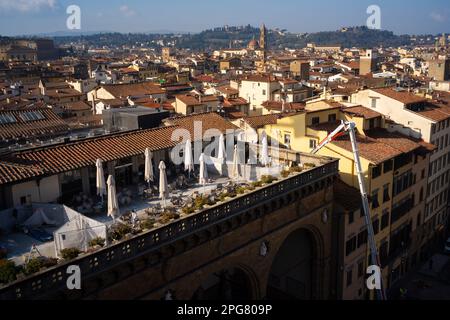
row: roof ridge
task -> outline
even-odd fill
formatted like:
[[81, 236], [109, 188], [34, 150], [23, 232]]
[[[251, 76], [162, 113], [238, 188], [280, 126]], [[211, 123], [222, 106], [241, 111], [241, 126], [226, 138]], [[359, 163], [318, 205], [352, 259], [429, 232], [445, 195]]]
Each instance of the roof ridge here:
[[68, 143], [63, 142], [55, 145], [40, 146], [36, 148], [27, 149], [27, 150], [13, 152], [12, 154], [25, 154], [33, 152], [40, 152], [43, 150], [51, 150], [77, 145], [81, 145], [88, 142], [93, 141], [101, 141], [112, 138], [124, 137], [138, 133], [144, 133], [155, 132], [170, 128], [177, 128], [181, 126], [177, 125], [169, 125], [167, 126], [161, 127], [143, 130], [135, 130], [124, 132], [108, 134], [108, 135], [90, 137], [85, 139], [76, 141], [72, 141]]

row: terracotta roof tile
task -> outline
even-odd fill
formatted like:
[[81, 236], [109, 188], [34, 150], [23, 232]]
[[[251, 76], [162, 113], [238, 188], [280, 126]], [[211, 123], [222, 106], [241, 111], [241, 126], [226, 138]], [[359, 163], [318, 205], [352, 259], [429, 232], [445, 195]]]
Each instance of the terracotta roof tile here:
[[378, 93], [403, 103], [406, 104], [410, 104], [422, 102], [426, 101], [426, 99], [422, 97], [420, 97], [412, 93], [403, 91], [398, 91], [394, 90], [391, 88], [378, 88], [374, 89], [370, 89]]
[[271, 114], [269, 115], [257, 116], [249, 117], [245, 117], [244, 120], [253, 128], [260, 128], [266, 126], [264, 125], [269, 125], [276, 124], [277, 120], [281, 118], [281, 115], [275, 114]]
[[234, 98], [224, 99], [224, 107], [232, 107], [244, 105], [248, 105], [249, 104], [246, 99], [237, 97], [239, 98]]
[[[357, 135], [358, 148], [359, 146], [361, 157], [370, 161], [375, 164], [379, 164], [385, 161], [398, 156], [404, 153], [408, 153], [419, 149], [423, 147], [419, 142], [419, 141], [398, 133], [391, 133], [383, 129], [374, 129], [366, 132], [366, 137]], [[352, 151], [352, 147], [348, 136], [344, 136], [332, 142], [334, 144], [349, 151]]]
[[[357, 138], [358, 145], [360, 152], [361, 157], [368, 160], [377, 165], [402, 154], [400, 150], [380, 142], [375, 139], [371, 139], [367, 137], [363, 137], [358, 135]], [[350, 152], [354, 151], [353, 150], [350, 141], [348, 137], [344, 137], [334, 141], [331, 143]]]
[[102, 88], [103, 88], [116, 98], [132, 96], [136, 96], [156, 94], [163, 94], [165, 91], [155, 84], [147, 82], [142, 82], [144, 83], [125, 84], [103, 85]]
[[382, 116], [383, 115], [379, 113], [368, 108], [366, 108], [362, 106], [357, 106], [353, 107], [344, 108], [341, 110], [345, 113], [347, 113], [357, 117], [362, 117], [365, 119], [370, 119], [377, 118]]
[[[269, 110], [282, 111], [282, 107], [283, 103], [278, 101], [267, 101], [262, 104], [265, 108]], [[305, 110], [306, 103], [286, 103], [285, 106], [285, 110], [288, 111], [301, 111]]]
[[221, 133], [225, 133], [229, 130], [236, 130], [238, 129], [235, 125], [221, 117], [221, 116], [214, 112], [209, 112], [207, 113], [193, 114], [193, 115], [168, 119], [164, 121], [167, 124], [172, 125], [179, 126], [188, 130], [191, 132], [191, 135], [194, 135], [195, 125], [201, 124], [202, 130], [202, 135], [204, 135], [208, 130], [215, 129], [219, 130]]
[[[146, 130], [110, 135], [102, 137], [91, 138], [81, 141], [12, 153], [0, 159], [0, 185], [34, 177], [57, 174], [94, 165], [96, 160], [100, 158], [104, 161], [111, 161], [142, 154], [148, 148], [153, 151], [171, 148], [177, 145], [180, 141], [172, 141], [172, 135], [175, 130], [184, 128], [189, 131], [193, 140], [202, 138], [206, 131], [215, 128], [224, 132], [228, 129], [234, 130], [238, 128], [215, 113], [206, 113], [191, 116], [172, 119], [173, 125], [156, 129]], [[194, 123], [199, 120], [202, 124], [202, 137], [197, 138], [194, 132]]]
[[[67, 124], [60, 118], [49, 108], [28, 108], [28, 109], [4, 111], [0, 109], [0, 115], [8, 115], [13, 116], [16, 121], [15, 123], [3, 124], [0, 125], [0, 138], [3, 140], [27, 137], [37, 137], [57, 134], [58, 133], [66, 132], [69, 128]], [[45, 119], [32, 121], [26, 121], [20, 116], [27, 112], [32, 112], [35, 111], [39, 111]]]
[[[175, 141], [171, 141], [172, 132], [179, 127], [167, 127], [156, 129], [115, 135], [98, 138], [87, 139], [87, 140], [32, 150], [14, 153], [5, 158], [0, 161], [0, 166], [2, 170], [0, 173], [0, 184], [8, 183], [24, 179], [24, 174], [28, 178], [44, 175], [52, 175], [81, 168], [95, 164], [96, 159], [100, 158], [104, 161], [110, 161], [141, 154], [148, 148], [154, 151], [172, 147], [176, 145]], [[22, 166], [26, 163], [27, 167]]]

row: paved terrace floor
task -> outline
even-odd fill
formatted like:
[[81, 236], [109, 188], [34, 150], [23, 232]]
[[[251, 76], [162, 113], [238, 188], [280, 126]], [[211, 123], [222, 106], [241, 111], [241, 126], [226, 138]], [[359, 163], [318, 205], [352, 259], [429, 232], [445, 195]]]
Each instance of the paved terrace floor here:
[[[152, 208], [167, 208], [174, 207], [179, 209], [180, 207], [172, 204], [170, 200], [181, 197], [184, 200], [192, 198], [194, 194], [208, 195], [221, 186], [225, 186], [230, 183], [239, 184], [250, 183], [249, 179], [244, 179], [242, 175], [246, 176], [251, 170], [250, 166], [240, 167], [241, 176], [238, 180], [227, 177], [211, 176], [207, 184], [201, 186], [198, 182], [189, 185], [185, 190], [178, 189], [171, 192], [165, 203], [156, 195], [145, 200], [138, 194], [138, 186], [132, 186], [127, 188], [132, 193], [132, 202], [128, 205], [119, 206], [120, 212], [120, 216], [116, 218], [116, 221], [133, 210], [137, 210], [137, 216], [140, 221], [150, 218], [146, 211]], [[24, 233], [13, 233], [0, 238], [0, 244], [6, 246], [8, 251], [7, 258], [12, 260], [17, 264], [23, 264], [26, 260], [30, 253], [32, 246], [35, 245], [42, 256], [51, 257], [56, 257], [55, 245], [53, 241], [43, 243]], [[91, 218], [107, 225], [108, 227], [114, 224], [113, 218], [106, 215], [106, 210], [99, 214], [87, 215]], [[265, 168], [257, 167], [263, 171], [258, 174], [259, 176], [270, 173], [274, 176], [279, 177], [276, 173], [281, 171], [279, 167]], [[43, 228], [50, 235], [59, 228]], [[161, 214], [152, 217], [157, 219]]]

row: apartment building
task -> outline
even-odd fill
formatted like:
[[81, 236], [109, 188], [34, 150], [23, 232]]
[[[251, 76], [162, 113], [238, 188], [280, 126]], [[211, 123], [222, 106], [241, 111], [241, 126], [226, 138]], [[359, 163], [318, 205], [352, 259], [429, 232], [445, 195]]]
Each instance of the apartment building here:
[[343, 300], [360, 300], [365, 297], [367, 290], [366, 284], [367, 254], [367, 235], [364, 217], [361, 205], [361, 196], [359, 190], [346, 184], [339, 179], [334, 186], [334, 232], [336, 241], [334, 243], [333, 251], [336, 255], [336, 280], [338, 290], [337, 297]]
[[267, 101], [272, 100], [272, 93], [277, 90], [281, 89], [281, 86], [277, 78], [272, 76], [258, 75], [251, 75], [242, 80], [239, 89], [239, 96], [247, 100], [250, 104], [250, 116], [258, 116], [263, 114], [263, 103]]
[[430, 78], [432, 78], [437, 81], [446, 81], [450, 80], [450, 59], [446, 57], [438, 57], [440, 58], [429, 60], [428, 62], [429, 66], [428, 73]]
[[196, 113], [213, 112], [217, 112], [219, 105], [221, 101], [220, 97], [212, 95], [208, 96], [203, 96], [184, 94], [176, 95], [175, 103], [173, 103], [176, 113], [187, 115]]
[[431, 153], [427, 178], [426, 199], [426, 205], [424, 213], [424, 221], [429, 229], [429, 240], [435, 236], [437, 232], [441, 232], [448, 223], [449, 214], [448, 209], [449, 178], [450, 172], [450, 108], [445, 101], [428, 99], [405, 91], [400, 91], [388, 88], [364, 90], [353, 95], [351, 99], [353, 103], [360, 104], [385, 115], [390, 121], [387, 126], [389, 131], [395, 131], [419, 139], [436, 146], [435, 150]]
[[[331, 132], [339, 125], [340, 120], [352, 121], [357, 124], [358, 132], [357, 136], [366, 185], [370, 198], [370, 207], [373, 226], [383, 269], [383, 280], [386, 287], [390, 288], [413, 267], [417, 264], [419, 258], [425, 250], [424, 245], [427, 240], [423, 238], [424, 220], [426, 216], [425, 208], [428, 177], [428, 166], [431, 153], [434, 149], [432, 145], [403, 134], [390, 132], [385, 129], [386, 121], [382, 114], [361, 106], [349, 107], [330, 101], [318, 101], [306, 105], [305, 112], [278, 119], [276, 124], [269, 124], [260, 129], [259, 134], [264, 130], [270, 137], [288, 145], [294, 150], [306, 152], [311, 151]], [[351, 187], [359, 188], [352, 149], [348, 136], [343, 136], [322, 149], [319, 154], [340, 159], [339, 168], [342, 182]], [[360, 225], [361, 229], [355, 230], [356, 225], [342, 224], [344, 236], [345, 257], [343, 262], [347, 271], [346, 277], [353, 278], [342, 282], [352, 286], [357, 268], [348, 268], [357, 265], [359, 254], [354, 254], [367, 240], [364, 234], [364, 225]], [[341, 293], [350, 299], [355, 298], [355, 291], [349, 293]]]

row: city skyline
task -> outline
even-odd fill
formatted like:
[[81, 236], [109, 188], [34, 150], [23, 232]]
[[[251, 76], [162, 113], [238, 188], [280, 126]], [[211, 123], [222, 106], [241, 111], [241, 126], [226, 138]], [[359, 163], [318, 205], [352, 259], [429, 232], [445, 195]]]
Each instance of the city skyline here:
[[[399, 34], [436, 34], [450, 31], [450, 10], [445, 0], [433, 0], [426, 3], [418, 3], [412, 8], [403, 0], [392, 3], [388, 1], [358, 1], [346, 0], [338, 4], [328, 0], [324, 0], [320, 4], [286, 0], [261, 4], [255, 0], [250, 0], [243, 3], [233, 0], [228, 1], [226, 6], [203, 0], [197, 0], [196, 3], [174, 0], [169, 8], [164, 3], [144, 2], [139, 0], [129, 1], [111, 0], [106, 8], [102, 2], [55, 0], [26, 0], [16, 1], [0, 0], [0, 34], [4, 36], [31, 35], [56, 32], [71, 31], [66, 28], [67, 15], [66, 8], [70, 5], [78, 5], [81, 9], [81, 30], [75, 30], [74, 34], [89, 32], [141, 32], [146, 33], [166, 31], [195, 33], [207, 29], [223, 25], [250, 25], [259, 26], [263, 21], [270, 28], [286, 29], [291, 32], [308, 32], [331, 31], [348, 26], [365, 25], [368, 17], [367, 8], [371, 5], [378, 5], [381, 10], [381, 28]], [[323, 10], [324, 1], [329, 10]], [[423, 21], [418, 25], [417, 21]]]

